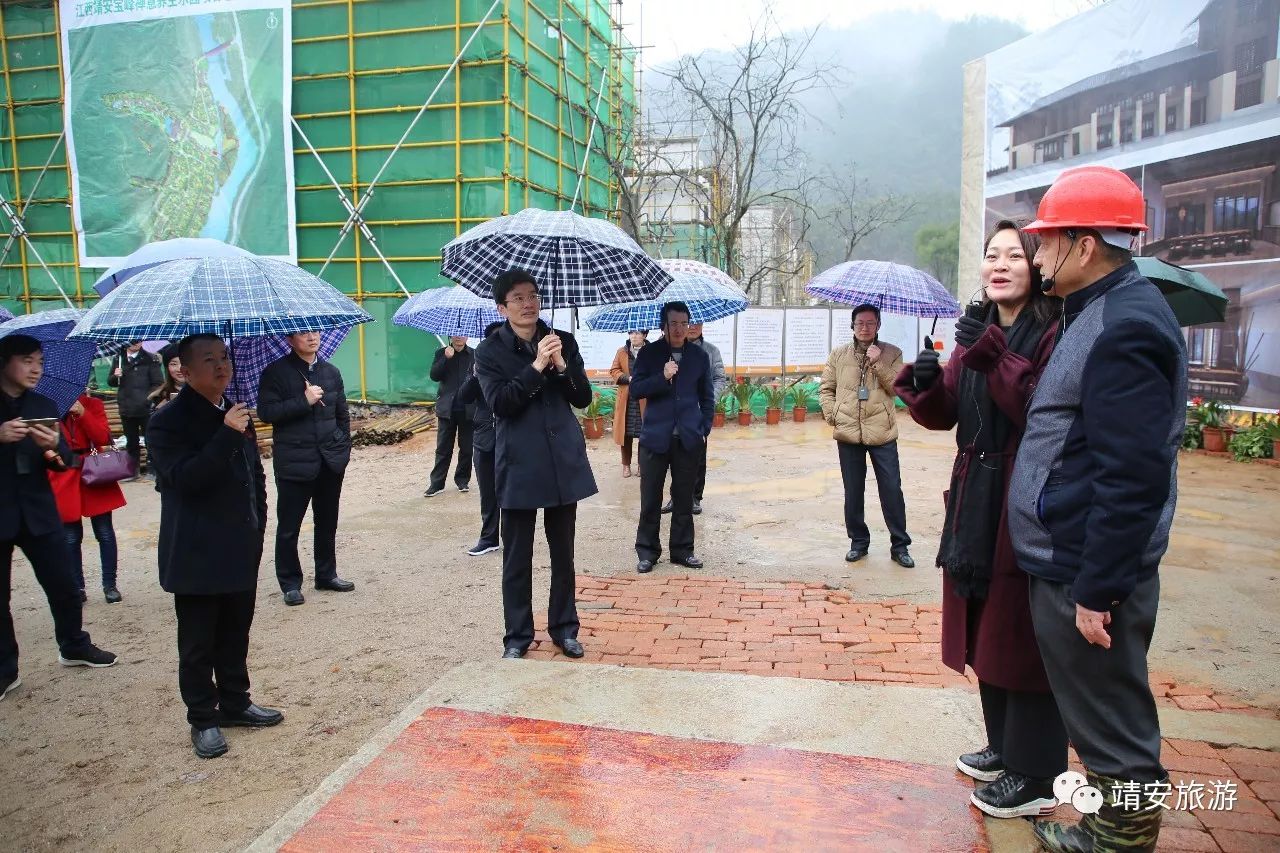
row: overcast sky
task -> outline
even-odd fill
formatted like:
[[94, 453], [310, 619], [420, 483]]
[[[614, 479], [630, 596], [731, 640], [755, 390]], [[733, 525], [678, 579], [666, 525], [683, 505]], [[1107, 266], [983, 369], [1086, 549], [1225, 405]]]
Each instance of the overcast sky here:
[[[765, 0], [623, 0], [621, 16], [632, 44], [645, 45], [644, 64], [650, 66], [705, 49], [727, 49], [743, 40], [753, 21], [759, 20], [769, 3]], [[787, 30], [810, 28], [824, 23], [834, 27], [843, 27], [880, 12], [895, 10], [929, 10], [947, 19], [959, 20], [975, 15], [997, 16], [1017, 21], [1029, 30], [1043, 29], [1091, 5], [1087, 0], [1040, 0], [1030, 3], [1011, 2], [1007, 0], [834, 0], [777, 0], [772, 6], [780, 25]]]

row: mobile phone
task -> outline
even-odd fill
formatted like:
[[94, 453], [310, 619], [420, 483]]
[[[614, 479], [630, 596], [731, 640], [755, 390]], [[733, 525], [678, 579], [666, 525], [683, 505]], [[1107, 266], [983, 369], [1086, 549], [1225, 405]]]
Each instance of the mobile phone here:
[[986, 319], [987, 310], [987, 306], [980, 302], [972, 302], [967, 304], [965, 311], [965, 316], [981, 321]]
[[29, 419], [23, 418], [22, 422], [28, 426], [33, 426], [37, 425], [44, 426], [56, 426], [59, 422], [59, 418], [35, 418]]

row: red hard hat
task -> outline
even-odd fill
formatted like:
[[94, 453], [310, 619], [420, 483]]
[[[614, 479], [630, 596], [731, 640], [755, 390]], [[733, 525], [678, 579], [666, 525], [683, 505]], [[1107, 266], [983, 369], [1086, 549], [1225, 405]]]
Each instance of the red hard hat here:
[[1029, 232], [1068, 228], [1121, 229], [1132, 231], [1146, 231], [1144, 198], [1139, 187], [1123, 172], [1109, 167], [1093, 165], [1073, 168], [1062, 172], [1050, 187], [1040, 202], [1036, 220], [1022, 229]]

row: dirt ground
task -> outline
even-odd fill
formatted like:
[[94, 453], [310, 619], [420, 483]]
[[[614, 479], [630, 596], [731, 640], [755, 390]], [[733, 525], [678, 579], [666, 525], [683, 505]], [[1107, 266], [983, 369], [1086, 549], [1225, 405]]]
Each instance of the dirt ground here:
[[[120, 654], [122, 663], [108, 671], [59, 668], [46, 603], [23, 560], [15, 564], [12, 608], [22, 652], [22, 686], [0, 704], [0, 848], [19, 850], [233, 850], [254, 839], [446, 670], [463, 661], [497, 659], [501, 652], [500, 555], [465, 556], [478, 531], [478, 490], [422, 498], [434, 433], [396, 447], [357, 449], [347, 476], [339, 541], [340, 573], [358, 584], [354, 594], [307, 592], [305, 607], [284, 608], [269, 555], [264, 561], [250, 655], [255, 701], [284, 710], [285, 724], [265, 731], [228, 730], [229, 754], [204, 762], [193, 756], [176, 683], [176, 639], [171, 598], [157, 587], [155, 559], [159, 498], [148, 483], [127, 484], [128, 507], [117, 513], [123, 604], [109, 606], [92, 590], [84, 619], [96, 642]], [[705, 513], [698, 522], [698, 552], [712, 577], [825, 581], [867, 599], [893, 597], [935, 603], [941, 583], [932, 563], [954, 443], [951, 436], [904, 425], [901, 452], [916, 570], [904, 570], [889, 561], [887, 538], [872, 488], [866, 504], [873, 537], [871, 556], [855, 566], [845, 564], [840, 475], [826, 426], [813, 423], [719, 429], [712, 437]], [[1280, 559], [1276, 547], [1276, 519], [1280, 519], [1280, 469], [1183, 456], [1178, 520], [1163, 572], [1162, 612], [1152, 656], [1153, 669], [1269, 707], [1280, 707]], [[634, 571], [633, 541], [639, 481], [621, 479], [617, 448], [608, 437], [588, 444], [601, 493], [580, 507], [577, 557], [580, 574], [628, 574]], [[535, 602], [546, 601], [546, 546], [536, 552]], [[86, 574], [95, 577], [99, 566], [91, 537], [85, 547]]]

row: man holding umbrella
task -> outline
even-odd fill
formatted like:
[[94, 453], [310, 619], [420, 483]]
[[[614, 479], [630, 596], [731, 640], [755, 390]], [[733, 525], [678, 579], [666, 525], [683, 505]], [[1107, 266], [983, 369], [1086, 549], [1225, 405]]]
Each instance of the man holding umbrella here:
[[247, 656], [267, 514], [265, 474], [258, 451], [256, 434], [244, 403], [231, 404], [224, 395], [233, 375], [227, 347], [218, 335], [196, 333], [181, 340], [178, 350], [188, 382], [175, 398], [151, 417], [146, 441], [156, 469], [162, 504], [158, 552], [161, 587], [173, 595], [177, 621], [180, 691], [186, 707], [194, 751], [200, 758], [215, 758], [228, 750], [221, 726], [271, 727], [284, 720], [280, 711], [259, 707], [250, 700]]
[[295, 606], [305, 603], [301, 588], [303, 576], [298, 553], [298, 536], [309, 504], [313, 507], [315, 576], [315, 589], [348, 593], [355, 584], [338, 576], [336, 561], [336, 533], [343, 478], [351, 453], [350, 421], [342, 375], [336, 366], [319, 358], [320, 332], [302, 332], [286, 336], [292, 352], [268, 366], [260, 378], [258, 417], [273, 426], [274, 472], [277, 490], [276, 572], [285, 604]]
[[551, 559], [551, 588], [546, 631], [568, 657], [579, 658], [585, 653], [577, 638], [579, 623], [575, 601], [574, 546], [577, 502], [598, 492], [586, 452], [584, 434], [571, 408], [588, 406], [593, 394], [574, 336], [553, 330], [539, 319], [541, 299], [531, 273], [513, 269], [498, 276], [492, 287], [493, 298], [506, 323], [482, 342], [476, 351], [477, 373], [485, 399], [495, 416], [496, 477], [503, 545], [504, 658], [522, 658], [535, 637], [532, 609], [532, 560], [537, 511], [541, 508]]
[[467, 344], [467, 337], [451, 336], [448, 345], [437, 350], [430, 372], [431, 379], [439, 383], [436, 405], [437, 427], [436, 455], [425, 496], [432, 497], [442, 493], [454, 451], [456, 437], [458, 453], [454, 479], [458, 492], [468, 492], [472, 468], [474, 403], [465, 403], [459, 391], [473, 373], [475, 353]]

